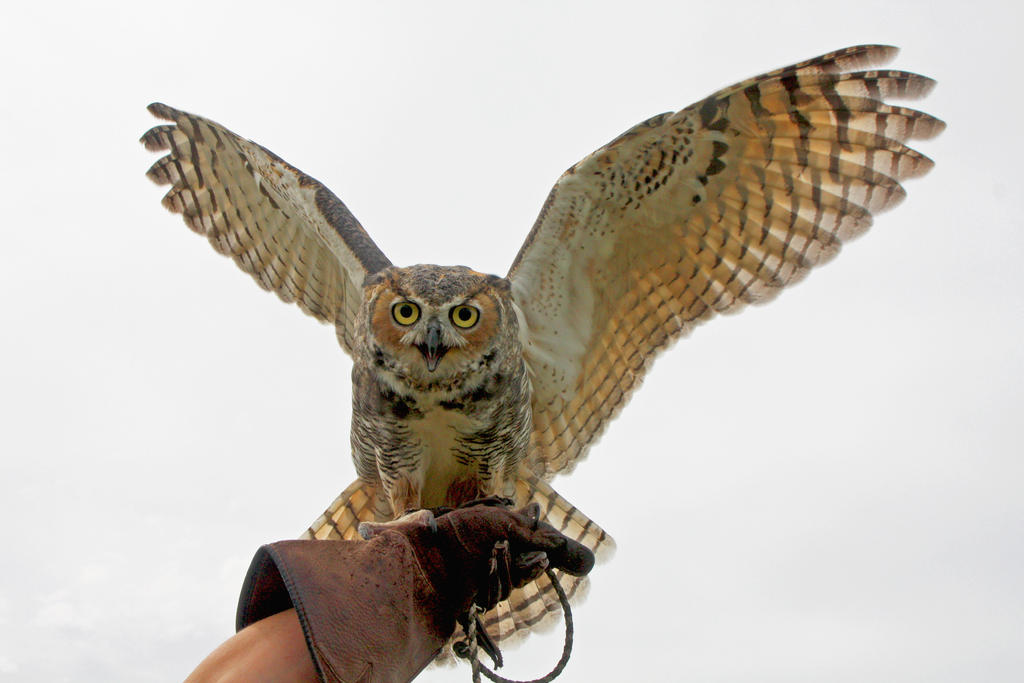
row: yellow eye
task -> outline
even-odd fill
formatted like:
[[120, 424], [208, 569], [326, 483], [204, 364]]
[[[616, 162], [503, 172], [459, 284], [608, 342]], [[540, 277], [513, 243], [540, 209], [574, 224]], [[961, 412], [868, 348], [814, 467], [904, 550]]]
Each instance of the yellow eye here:
[[461, 328], [467, 329], [473, 327], [477, 322], [479, 318], [479, 309], [468, 305], [459, 305], [452, 308], [450, 312], [450, 318], [453, 324]]
[[420, 310], [417, 304], [409, 301], [401, 301], [396, 303], [392, 307], [392, 315], [395, 321], [401, 325], [405, 326], [412, 325], [419, 318]]

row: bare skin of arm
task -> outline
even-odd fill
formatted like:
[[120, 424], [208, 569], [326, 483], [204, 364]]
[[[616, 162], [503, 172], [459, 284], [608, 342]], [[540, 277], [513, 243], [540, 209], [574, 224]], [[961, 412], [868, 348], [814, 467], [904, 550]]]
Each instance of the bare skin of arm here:
[[283, 683], [316, 683], [318, 679], [295, 609], [290, 609], [254, 623], [229, 638], [204, 659], [184, 683], [227, 683], [259, 681], [279, 681]]

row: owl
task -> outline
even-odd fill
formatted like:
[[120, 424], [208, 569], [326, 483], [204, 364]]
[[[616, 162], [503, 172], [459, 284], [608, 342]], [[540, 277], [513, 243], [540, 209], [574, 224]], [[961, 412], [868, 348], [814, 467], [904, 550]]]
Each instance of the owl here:
[[[940, 133], [945, 124], [921, 111], [885, 103], [886, 97], [923, 97], [935, 82], [903, 71], [864, 70], [896, 56], [893, 47], [870, 45], [847, 48], [736, 83], [686, 108], [644, 120], [570, 168], [558, 179], [506, 276], [484, 274], [463, 266], [393, 265], [342, 202], [325, 187], [261, 146], [209, 120], [156, 103], [149, 110], [170, 123], [152, 128], [141, 140], [149, 150], [167, 152], [147, 173], [155, 182], [172, 186], [162, 202], [264, 287], [335, 328], [340, 345], [353, 359], [352, 453], [358, 477], [305, 533], [308, 538], [353, 538], [361, 522], [387, 521], [409, 509], [453, 505], [492, 494], [540, 503], [549, 522], [602, 555], [613, 543], [603, 530], [558, 494], [548, 483], [554, 475], [571, 471], [639, 384], [657, 353], [707, 319], [767, 300], [837, 254], [843, 243], [867, 230], [874, 215], [905, 197], [899, 181], [926, 173], [933, 163], [904, 143]], [[558, 606], [544, 575], [489, 612], [485, 625], [497, 640], [531, 626]], [[570, 593], [580, 587], [572, 577], [562, 577]]]

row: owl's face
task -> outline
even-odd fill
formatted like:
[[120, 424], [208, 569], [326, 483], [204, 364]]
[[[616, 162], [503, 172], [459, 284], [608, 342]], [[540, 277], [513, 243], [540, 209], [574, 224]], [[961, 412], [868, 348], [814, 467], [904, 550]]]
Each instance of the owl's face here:
[[368, 349], [377, 356], [376, 363], [399, 377], [417, 384], [445, 384], [454, 377], [463, 376], [494, 362], [497, 354], [507, 353], [518, 344], [516, 339], [518, 328], [512, 306], [508, 281], [498, 276], [483, 274], [461, 266], [416, 265], [404, 268], [391, 267], [369, 278], [364, 285], [364, 310]]

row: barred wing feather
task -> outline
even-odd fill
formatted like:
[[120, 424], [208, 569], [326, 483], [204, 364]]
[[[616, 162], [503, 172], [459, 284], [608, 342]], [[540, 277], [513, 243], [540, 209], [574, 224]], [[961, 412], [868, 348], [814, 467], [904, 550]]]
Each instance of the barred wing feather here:
[[363, 277], [391, 264], [343, 203], [322, 184], [298, 170], [258, 144], [242, 138], [217, 123], [155, 102], [148, 109], [157, 117], [174, 123], [154, 127], [140, 139], [149, 150], [169, 152], [155, 162], [147, 174], [155, 183], [172, 185], [162, 201], [169, 210], [182, 214], [187, 226], [206, 236], [217, 251], [230, 257], [264, 289], [275, 291], [284, 302], [295, 302], [302, 310], [321, 321], [334, 324], [342, 347], [351, 354], [354, 342], [353, 326], [361, 301]]
[[657, 352], [717, 313], [734, 313], [747, 304], [765, 302], [837, 253], [842, 243], [869, 228], [873, 214], [893, 206], [905, 196], [899, 181], [926, 173], [933, 163], [904, 142], [936, 135], [945, 124], [920, 111], [884, 103], [886, 97], [923, 97], [934, 84], [930, 79], [898, 70], [849, 71], [891, 60], [896, 48], [858, 45], [740, 82], [680, 111], [659, 115], [639, 124], [569, 169], [556, 183], [508, 275], [523, 324], [525, 352], [533, 387], [532, 470], [543, 477], [570, 470], [637, 386]]

